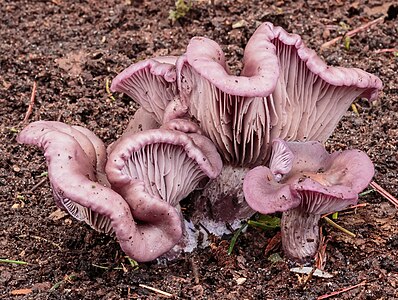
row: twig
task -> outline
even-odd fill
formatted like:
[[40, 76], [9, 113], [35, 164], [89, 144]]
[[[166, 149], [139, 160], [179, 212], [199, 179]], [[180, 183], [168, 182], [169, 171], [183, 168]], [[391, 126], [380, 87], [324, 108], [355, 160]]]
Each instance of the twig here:
[[377, 54], [381, 53], [385, 53], [398, 52], [398, 48], [391, 48], [389, 49], [378, 49], [373, 52]]
[[33, 192], [38, 188], [44, 183], [47, 181], [47, 177], [46, 177], [44, 178], [43, 178], [35, 185], [28, 191], [31, 193]]
[[366, 284], [366, 281], [362, 281], [362, 282], [356, 285], [344, 288], [337, 291], [333, 292], [329, 294], [324, 295], [317, 297], [317, 300], [320, 300], [329, 298], [333, 296], [338, 295], [342, 293], [346, 292], [353, 289]]
[[326, 217], [323, 217], [327, 223], [338, 229], [343, 232], [353, 237], [356, 237], [356, 235], [348, 230], [339, 225], [334, 222], [329, 218], [325, 216]]
[[[350, 206], [344, 209], [337, 211], [339, 212], [343, 212], [349, 210], [355, 209], [358, 208], [365, 207], [369, 204], [365, 203], [361, 203], [359, 204]], [[327, 217], [328, 216], [332, 214], [334, 214], [334, 212], [332, 213], [327, 213], [321, 216], [321, 218]]]
[[384, 20], [384, 16], [383, 16], [364, 24], [361, 26], [357, 28], [347, 32], [344, 36], [337, 37], [321, 45], [320, 49], [323, 50], [333, 45], [338, 42], [344, 37], [352, 37], [356, 35], [358, 33], [365, 30], [373, 25], [380, 23]]
[[59, 116], [58, 114], [57, 121], [60, 122], [61, 120], [63, 115], [63, 111], [60, 111]]
[[44, 241], [51, 244], [56, 247], [60, 250], [62, 250], [61, 246], [58, 244], [47, 239], [43, 238], [39, 236], [31, 235], [27, 236], [29, 235], [19, 235], [18, 237], [22, 238], [27, 237], [31, 237], [38, 240]]
[[35, 82], [34, 81], [33, 86], [30, 100], [29, 105], [24, 118], [22, 122], [23, 123], [25, 123], [27, 121], [31, 114], [33, 110], [33, 107], [35, 102], [35, 98], [37, 83]]
[[194, 277], [194, 281], [196, 285], [199, 284], [200, 280], [199, 277], [199, 273], [198, 268], [195, 262], [194, 258], [191, 258], [190, 260], [191, 262], [192, 270]]
[[300, 288], [303, 290], [305, 290], [306, 286], [308, 283], [313, 277], [313, 275], [315, 271], [317, 268], [314, 266], [311, 271], [308, 275], [304, 275], [304, 281], [300, 284]]
[[173, 297], [173, 294], [171, 294], [167, 292], [160, 290], [156, 288], [151, 287], [143, 284], [139, 284], [139, 287], [141, 287], [152, 291], [167, 297]]
[[379, 185], [375, 182], [373, 180], [370, 184], [374, 189], [386, 199], [388, 200], [398, 208], [398, 200], [384, 189]]

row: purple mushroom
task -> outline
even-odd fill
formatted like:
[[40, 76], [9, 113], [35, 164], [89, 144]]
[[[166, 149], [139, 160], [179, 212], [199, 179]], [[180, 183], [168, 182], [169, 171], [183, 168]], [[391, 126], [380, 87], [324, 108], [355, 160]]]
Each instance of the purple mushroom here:
[[[174, 125], [166, 124], [161, 128], [142, 131], [124, 135], [111, 150], [106, 168], [106, 172], [112, 187], [120, 193], [130, 204], [129, 195], [130, 191], [138, 183], [143, 183], [148, 193], [152, 196], [163, 200], [175, 207], [190, 193], [199, 185], [204, 185], [203, 181], [207, 182], [209, 178], [216, 178], [220, 173], [222, 166], [222, 161], [214, 146], [209, 139], [193, 131], [197, 130], [196, 126], [188, 121], [180, 120], [180, 124]], [[163, 128], [171, 125], [173, 129]]]
[[[57, 204], [77, 218], [85, 221], [94, 228], [108, 233], [113, 231], [125, 253], [138, 261], [150, 261], [167, 252], [180, 241], [183, 231], [178, 203], [183, 198], [208, 176], [215, 177], [222, 167], [221, 159], [208, 139], [195, 133], [186, 133], [171, 129], [152, 129], [135, 133], [127, 133], [109, 149], [109, 156], [104, 173], [106, 159], [104, 145], [93, 133], [84, 128], [74, 127], [58, 122], [49, 122], [41, 121], [32, 123], [21, 132], [18, 138], [19, 142], [43, 147], [48, 166], [49, 177]], [[130, 129], [137, 128], [140, 118], [139, 114]], [[151, 123], [144, 120], [144, 127]], [[193, 128], [186, 124], [185, 128]]]
[[[244, 53], [244, 67], [239, 77], [230, 73], [220, 46], [212, 40], [198, 36], [191, 40], [184, 55], [176, 61], [177, 81], [181, 102], [186, 107], [191, 118], [196, 121], [205, 134], [214, 142], [224, 161], [224, 168], [221, 174], [203, 193], [200, 207], [205, 197], [215, 217], [221, 219], [228, 215], [227, 220], [248, 217], [253, 213], [247, 206], [242, 196], [241, 181], [248, 169], [260, 165], [266, 165], [270, 160], [271, 141], [277, 138], [302, 141], [310, 140], [325, 141], [354, 99], [361, 97], [372, 99], [377, 96], [378, 90], [383, 86], [377, 77], [359, 69], [327, 66], [313, 51], [306, 47], [298, 35], [288, 33], [279, 27], [275, 27], [270, 23], [265, 23], [260, 26], [249, 40]], [[225, 207], [235, 208], [233, 214], [225, 214]]]
[[169, 120], [180, 115], [185, 114], [187, 108], [182, 105], [177, 96], [176, 70], [175, 65], [177, 57], [169, 56], [149, 59], [133, 64], [122, 72], [112, 80], [111, 90], [125, 93], [135, 101], [141, 105], [144, 110], [152, 114], [155, 121], [159, 124], [165, 123]]
[[319, 142], [286, 142], [277, 138], [273, 143], [273, 150], [270, 167], [259, 166], [251, 170], [246, 174], [243, 185], [243, 189], [246, 200], [253, 209], [261, 213], [266, 214], [277, 212], [283, 212], [281, 226], [283, 248], [286, 255], [290, 258], [301, 262], [315, 255], [319, 241], [319, 228], [318, 223], [322, 214], [334, 212], [342, 209], [351, 204], [357, 204], [358, 195], [370, 182], [374, 174], [373, 164], [364, 152], [357, 150], [348, 150], [329, 154]]
[[189, 113], [198, 123], [207, 136], [215, 143], [225, 162], [235, 166], [251, 167], [267, 163], [270, 155], [270, 142], [276, 138], [287, 140], [312, 140], [325, 141], [335, 128], [337, 123], [356, 97], [375, 98], [382, 85], [379, 78], [359, 69], [327, 66], [312, 50], [306, 47], [298, 35], [288, 33], [280, 27], [275, 27], [270, 23], [264, 23], [255, 32], [248, 42], [244, 54], [244, 67], [239, 76], [230, 74], [223, 52], [217, 43], [207, 38], [196, 37], [191, 40], [184, 55], [177, 60], [177, 82], [182, 103], [189, 107]]

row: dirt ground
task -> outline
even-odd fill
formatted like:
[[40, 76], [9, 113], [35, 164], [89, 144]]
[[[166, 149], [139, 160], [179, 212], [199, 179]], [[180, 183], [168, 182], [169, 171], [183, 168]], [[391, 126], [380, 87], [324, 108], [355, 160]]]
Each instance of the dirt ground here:
[[[28, 122], [39, 120], [59, 120], [88, 127], [108, 143], [119, 137], [137, 106], [125, 96], [114, 94], [115, 100], [109, 99], [105, 83], [133, 62], [154, 56], [182, 54], [191, 36], [208, 36], [221, 44], [233, 69], [239, 70], [245, 44], [258, 25], [267, 20], [302, 36], [306, 44], [318, 52], [331, 65], [361, 68], [380, 77], [385, 86], [376, 101], [357, 100], [358, 114], [349, 110], [328, 142], [330, 149], [357, 148], [366, 151], [375, 164], [376, 174], [374, 180], [394, 195], [398, 195], [397, 161], [398, 157], [398, 58], [396, 52], [383, 50], [398, 47], [398, 5], [381, 1], [243, 1], [193, 1], [188, 13], [173, 24], [168, 18], [169, 10], [174, 8], [174, 2], [157, 0], [81, 1], [54, 0], [50, 1], [0, 1], [0, 140], [0, 258], [28, 262], [24, 264], [0, 263], [0, 299], [156, 299], [168, 296], [146, 289], [142, 284], [159, 289], [181, 299], [311, 299], [359, 284], [331, 299], [398, 299], [398, 210], [378, 193], [371, 193], [359, 199], [368, 205], [340, 215], [336, 222], [357, 235], [355, 239], [322, 222], [323, 232], [328, 240], [325, 270], [335, 276], [329, 279], [313, 277], [304, 284], [305, 278], [289, 271], [293, 264], [285, 260], [271, 260], [282, 251], [278, 247], [265, 255], [264, 250], [278, 230], [264, 231], [253, 228], [241, 235], [230, 256], [226, 254], [232, 237], [215, 238], [210, 247], [187, 254], [172, 262], [148, 263], [133, 267], [121, 251], [117, 242], [58, 212], [45, 176], [46, 166], [41, 150], [17, 144], [16, 139], [29, 104], [33, 85], [37, 83], [34, 106]], [[380, 22], [352, 37], [349, 42], [345, 39], [320, 52], [323, 43], [383, 16]]]

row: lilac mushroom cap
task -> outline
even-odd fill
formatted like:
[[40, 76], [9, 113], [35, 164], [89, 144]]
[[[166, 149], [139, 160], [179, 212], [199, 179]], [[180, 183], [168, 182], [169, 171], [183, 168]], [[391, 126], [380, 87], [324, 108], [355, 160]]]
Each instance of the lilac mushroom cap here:
[[[97, 229], [107, 232], [113, 231], [126, 254], [138, 261], [149, 261], [155, 259], [171, 249], [181, 239], [182, 233], [180, 216], [176, 209], [166, 202], [148, 196], [144, 189], [143, 184], [138, 183], [131, 187], [129, 197], [135, 200], [138, 205], [132, 206], [119, 194], [107, 186], [107, 182], [98, 183], [96, 176], [96, 166], [103, 166], [95, 161], [96, 154], [101, 158], [105, 149], [97, 150], [100, 145], [97, 140], [93, 139], [92, 134], [87, 134], [87, 130], [77, 130], [70, 126], [57, 122], [50, 122], [40, 121], [29, 125], [18, 135], [18, 142], [35, 145], [43, 148], [47, 162], [49, 177], [54, 193], [55, 199], [75, 217], [84, 216], [86, 222]], [[94, 214], [98, 217], [90, 220], [83, 211], [89, 211], [92, 217]]]
[[260, 26], [249, 40], [244, 53], [244, 67], [240, 76], [230, 74], [222, 50], [218, 44], [209, 39], [196, 37], [190, 41], [185, 55], [179, 58], [176, 64], [177, 70], [177, 81], [180, 92], [181, 102], [189, 108], [189, 112], [198, 122], [202, 130], [215, 143], [225, 162], [234, 165], [248, 167], [265, 164], [269, 160], [271, 151], [270, 142], [276, 138], [288, 140], [314, 140], [325, 141], [333, 131], [337, 123], [354, 99], [361, 97], [374, 99], [382, 85], [379, 78], [359, 69], [327, 66], [313, 51], [306, 47], [298, 35], [288, 33], [280, 27], [276, 27], [269, 23], [265, 23]]
[[329, 154], [319, 142], [288, 142], [278, 139], [273, 142], [274, 153], [272, 157], [271, 168], [260, 166], [249, 171], [244, 179], [243, 190], [247, 203], [255, 210], [267, 215], [278, 211], [283, 211], [281, 228], [283, 249], [288, 257], [295, 260], [302, 261], [315, 255], [319, 240], [319, 228], [318, 224], [321, 214], [329, 213], [340, 210], [351, 204], [357, 204], [358, 195], [370, 182], [374, 174], [373, 164], [364, 152], [357, 150], [349, 150]]
[[[124, 135], [110, 153], [106, 169], [109, 180], [114, 188], [127, 199], [130, 188], [138, 182], [142, 183], [148, 195], [166, 202], [174, 207], [204, 180], [217, 177], [222, 167], [221, 159], [214, 146], [209, 139], [197, 133], [188, 133], [172, 129], [158, 128]], [[172, 125], [190, 131], [196, 128], [195, 124], [191, 126], [188, 121], [180, 120], [180, 125]]]
[[112, 80], [111, 90], [125, 93], [135, 101], [140, 104], [143, 109], [152, 114], [156, 122], [160, 124], [163, 123], [164, 114], [167, 106], [172, 103], [177, 94], [176, 76], [175, 63], [177, 58], [170, 56], [149, 59], [133, 64], [118, 75]]
[[44, 149], [48, 167], [49, 180], [52, 187], [55, 202], [61, 208], [67, 211], [76, 219], [85, 222], [97, 231], [108, 233], [112, 232], [112, 227], [109, 219], [82, 205], [70, 198], [63, 195], [65, 190], [62, 186], [67, 185], [66, 174], [75, 172], [84, 174], [90, 180], [106, 187], [110, 186], [105, 173], [106, 150], [101, 140], [90, 131], [80, 126], [70, 126], [60, 122], [44, 121], [40, 121], [29, 124], [19, 135], [18, 142], [26, 144], [32, 144], [40, 147]]
[[[222, 161], [215, 147], [209, 139], [201, 135], [197, 126], [189, 121], [181, 119], [175, 119], [159, 128], [133, 133], [125, 133], [110, 153], [106, 169], [108, 176], [113, 188], [123, 196], [132, 208], [134, 217], [141, 219], [141, 208], [145, 203], [142, 198], [136, 198], [132, 191], [139, 189], [141, 194], [145, 194], [148, 200], [166, 203], [180, 212], [179, 202], [197, 188], [201, 188], [208, 183], [209, 179], [217, 177], [222, 168]], [[183, 228], [183, 237], [170, 252], [166, 253], [166, 257], [173, 257], [179, 252], [190, 244], [189, 231], [183, 224], [181, 216], [180, 221]], [[162, 214], [157, 217], [162, 218]]]

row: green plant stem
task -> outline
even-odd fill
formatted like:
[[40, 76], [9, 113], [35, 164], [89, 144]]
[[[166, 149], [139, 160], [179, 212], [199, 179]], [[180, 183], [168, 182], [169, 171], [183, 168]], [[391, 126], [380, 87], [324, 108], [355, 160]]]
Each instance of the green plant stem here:
[[242, 232], [242, 231], [246, 229], [248, 225], [249, 224], [245, 223], [237, 230], [231, 240], [231, 242], [228, 250], [228, 254], [229, 256], [232, 252], [238, 238]]
[[25, 265], [29, 264], [28, 262], [15, 260], [5, 259], [0, 259], [0, 263], [9, 263], [14, 264]]
[[343, 232], [353, 237], [356, 237], [356, 235], [348, 230], [339, 225], [334, 222], [329, 218], [325, 216], [326, 217], [323, 217], [327, 223]]

